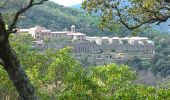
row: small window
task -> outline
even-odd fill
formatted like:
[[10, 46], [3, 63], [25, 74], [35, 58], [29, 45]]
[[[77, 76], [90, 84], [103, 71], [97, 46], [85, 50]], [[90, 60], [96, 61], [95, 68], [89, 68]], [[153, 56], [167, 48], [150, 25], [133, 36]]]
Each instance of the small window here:
[[39, 36], [37, 36], [37, 39], [39, 39]]

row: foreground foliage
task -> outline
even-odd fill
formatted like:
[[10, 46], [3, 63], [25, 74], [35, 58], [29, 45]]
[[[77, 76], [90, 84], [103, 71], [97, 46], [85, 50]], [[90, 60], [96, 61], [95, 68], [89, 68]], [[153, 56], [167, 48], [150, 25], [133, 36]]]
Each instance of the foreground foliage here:
[[99, 16], [101, 21], [100, 27], [101, 25], [101, 28], [105, 28], [112, 29], [116, 26], [120, 27], [120, 26], [124, 25], [123, 26], [130, 30], [135, 30], [135, 29], [148, 26], [154, 23], [158, 25], [167, 21], [170, 17], [170, 1], [168, 0], [84, 0], [82, 6], [83, 4], [83, 8], [88, 12], [92, 14], [97, 14], [98, 18]]
[[[167, 100], [170, 96], [170, 91], [168, 88], [166, 89], [157, 88], [144, 86], [142, 85], [133, 84], [133, 82], [136, 78], [136, 73], [129, 68], [130, 67], [124, 65], [120, 66], [113, 64], [102, 66], [85, 68], [80, 66], [80, 65], [77, 61], [73, 59], [70, 53], [72, 48], [68, 47], [58, 51], [52, 50], [48, 50], [43, 52], [39, 52], [35, 49], [32, 48], [31, 40], [31, 36], [27, 35], [28, 34], [24, 34], [20, 36], [11, 35], [11, 43], [15, 49], [17, 54], [29, 77], [31, 81], [34, 85], [39, 99], [45, 100], [58, 99], [82, 100], [86, 99], [95, 100], [104, 100], [109, 99], [118, 100], [122, 99], [124, 100], [135, 99], [139, 100], [148, 99], [150, 100], [155, 99], [162, 100], [160, 99]], [[0, 97], [2, 98], [9, 95], [11, 99], [15, 99], [18, 95], [9, 79], [5, 71], [0, 66]], [[21, 39], [16, 37], [23, 37]]]

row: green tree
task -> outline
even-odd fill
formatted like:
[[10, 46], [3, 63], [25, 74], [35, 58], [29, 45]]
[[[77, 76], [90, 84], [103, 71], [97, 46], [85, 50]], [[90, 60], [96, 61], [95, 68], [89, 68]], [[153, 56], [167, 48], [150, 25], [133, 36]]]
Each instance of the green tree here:
[[126, 64], [131, 67], [137, 70], [141, 70], [143, 66], [142, 63], [142, 59], [136, 56], [132, 57], [126, 60], [125, 63]]
[[[134, 84], [133, 82], [136, 78], [136, 73], [127, 66], [120, 66], [113, 64], [102, 66], [98, 66], [85, 68], [80, 65], [71, 55], [71, 50], [70, 46], [60, 50], [54, 50], [50, 49], [40, 53], [36, 49], [32, 49], [31, 45], [25, 45], [28, 44], [32, 44], [31, 42], [32, 38], [29, 39], [30, 35], [22, 34], [20, 35], [10, 35], [11, 44], [19, 58], [20, 62], [23, 66], [29, 78], [34, 85], [36, 90], [36, 94], [38, 95], [39, 99], [51, 99], [49, 100], [58, 99], [75, 99], [73, 100], [96, 99], [100, 100], [111, 99], [115, 100], [124, 99], [122, 100], [131, 99], [168, 99], [170, 96], [169, 87], [163, 88], [157, 88]], [[8, 77], [8, 75], [1, 65], [0, 70], [0, 97], [8, 96], [12, 99], [17, 99], [18, 94]], [[23, 41], [26, 40], [19, 37], [28, 38], [27, 42]]]
[[169, 57], [170, 52], [169, 51], [170, 49], [169, 42], [170, 44], [169, 37], [168, 35], [161, 34], [160, 36], [158, 33], [158, 36], [155, 36], [154, 40], [157, 41], [156, 47], [155, 48], [156, 54], [152, 57], [151, 62], [151, 70], [156, 74], [161, 74], [161, 76], [166, 77], [169, 75], [170, 75], [170, 71], [169, 67], [170, 69], [169, 64], [170, 64]]
[[129, 86], [122, 88], [115, 93], [112, 97], [112, 99], [117, 100], [123, 99], [124, 100], [141, 100], [145, 99], [144, 100], [148, 99], [149, 100], [153, 100], [157, 99], [159, 100], [163, 99], [165, 100], [169, 99], [170, 95], [169, 97], [170, 92], [169, 89], [158, 89], [154, 87], [150, 87], [149, 85], [149, 87], [141, 85], [129, 85]]
[[[69, 47], [65, 48], [61, 50], [55, 51], [57, 50], [47, 50], [42, 53], [40, 53], [35, 49], [32, 48], [32, 37], [28, 34], [21, 34], [17, 35], [10, 35], [10, 43], [16, 52], [17, 55], [20, 62], [24, 68], [28, 76], [32, 83], [35, 87], [37, 96], [41, 99], [54, 99], [54, 97], [57, 97], [62, 91], [62, 90], [64, 83], [66, 80], [67, 73], [71, 73], [73, 69], [74, 68], [79, 65], [71, 56], [70, 51], [71, 53], [71, 48]], [[13, 92], [15, 91], [15, 89], [9, 79], [6, 72], [4, 71], [2, 67], [0, 67], [1, 73], [3, 76], [0, 77], [0, 79], [3, 79], [0, 82], [0, 91], [2, 92], [0, 95], [0, 97], [7, 96], [8, 96], [13, 99], [17, 99], [17, 92]], [[27, 41], [24, 40], [28, 39], [27, 40]]]
[[[117, 27], [118, 24], [119, 28], [121, 26], [122, 28], [122, 25], [128, 29], [131, 30], [137, 29], [137, 28], [146, 26], [147, 25], [154, 23], [159, 24], [168, 20], [170, 16], [169, 12], [170, 12], [169, 0], [128, 0], [97, 0], [99, 1], [93, 0], [84, 0], [83, 4], [82, 4], [84, 9], [92, 14], [97, 13], [97, 16], [99, 16], [101, 20], [101, 25], [100, 23], [101, 28], [106, 28], [113, 29], [113, 27]], [[119, 22], [121, 25], [119, 27]]]
[[[16, 28], [16, 24], [21, 14], [32, 7], [32, 6], [41, 4], [48, 0], [36, 0], [38, 1], [32, 0], [27, 0], [23, 2], [22, 0], [15, 0], [15, 2], [12, 0], [1, 0], [0, 3], [0, 58], [2, 59], [2, 63], [0, 63], [7, 72], [9, 76], [9, 77], [13, 83], [13, 84], [17, 90], [21, 99], [29, 100], [32, 99], [36, 99], [36, 98], [33, 87], [30, 82], [18, 59], [14, 51], [11, 47], [9, 41], [9, 36], [11, 33], [15, 33], [16, 31], [15, 26]], [[9, 26], [8, 28], [5, 26]]]
[[[66, 92], [60, 97], [63, 99], [85, 99], [97, 99], [99, 100], [108, 99], [118, 90], [126, 85], [131, 83], [131, 81], [135, 79], [135, 72], [130, 70], [127, 66], [118, 66], [114, 64], [110, 64], [110, 65], [103, 66], [93, 67], [87, 70], [88, 69], [84, 69], [80, 68], [74, 73], [71, 73], [74, 75], [70, 75], [69, 80], [66, 80], [70, 82], [69, 83], [68, 88], [66, 88]], [[127, 76], [128, 74], [128, 78]]]
[[83, 56], [85, 57], [82, 57], [81, 61], [80, 59], [81, 64], [83, 67], [87, 67], [91, 65], [91, 62], [90, 62], [88, 57], [87, 56]]

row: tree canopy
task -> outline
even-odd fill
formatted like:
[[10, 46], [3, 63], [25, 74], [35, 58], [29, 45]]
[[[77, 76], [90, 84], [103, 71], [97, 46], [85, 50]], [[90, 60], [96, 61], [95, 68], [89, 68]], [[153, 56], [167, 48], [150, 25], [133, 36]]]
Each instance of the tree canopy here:
[[[147, 99], [169, 99], [170, 95], [169, 87], [163, 88], [159, 88], [148, 86], [137, 84], [132, 83], [136, 78], [136, 72], [127, 66], [123, 65], [110, 64], [108, 65], [91, 67], [87, 68], [84, 67], [71, 56], [71, 49], [73, 48], [67, 47], [57, 51], [51, 49], [47, 50], [42, 53], [38, 52], [36, 49], [32, 49], [31, 44], [31, 39], [32, 40], [30, 36], [26, 34], [20, 35], [10, 35], [11, 46], [15, 49], [19, 59], [32, 83], [35, 87], [35, 91], [39, 99], [48, 99], [52, 100], [57, 99], [61, 100], [66, 99], [82, 100], [86, 99], [99, 100], [105, 100], [110, 99], [114, 100], [125, 99], [142, 99], [140, 100]], [[13, 99], [17, 99], [18, 94], [15, 89], [8, 77], [6, 71], [4, 71], [2, 66], [0, 66], [0, 74], [1, 72], [0, 81], [0, 98], [7, 96]], [[24, 41], [27, 40], [27, 43]]]
[[11, 33], [15, 33], [17, 31], [16, 28], [16, 24], [19, 19], [20, 18], [22, 13], [23, 13], [29, 9], [33, 6], [41, 4], [49, 0], [1, 0], [0, 3], [0, 57], [1, 61], [0, 65], [3, 66], [3, 67], [8, 74], [8, 75], [12, 82], [19, 94], [20, 99], [28, 100], [32, 99], [33, 100], [37, 99], [37, 98], [34, 92], [34, 89], [27, 76], [18, 59], [16, 55], [14, 50], [11, 47], [9, 41], [9, 36]]
[[109, 29], [113, 28], [113, 25], [118, 25], [118, 23], [119, 23], [125, 27], [130, 30], [133, 30], [140, 27], [149, 27], [147, 26], [153, 23], [159, 24], [164, 22], [168, 20], [170, 17], [170, 9], [169, 0], [84, 0], [83, 4], [83, 8], [87, 11], [93, 14], [96, 13], [101, 19], [101, 26], [104, 27], [109, 28]]
[[70, 26], [73, 25], [77, 26], [76, 27], [76, 31], [79, 32], [81, 32], [91, 36], [101, 35], [102, 36], [109, 35], [113, 35], [113, 33], [116, 35], [120, 35], [115, 32], [111, 32], [110, 30], [106, 30], [106, 29], [102, 31], [98, 28], [98, 24], [99, 20], [97, 17], [89, 15], [89, 14], [86, 15], [82, 9], [76, 9], [68, 7], [65, 7], [61, 5], [55, 3], [55, 2], [50, 1], [40, 6], [35, 6], [32, 8], [27, 12], [23, 14], [22, 15], [21, 20], [17, 23], [17, 27], [20, 28], [29, 28], [33, 27], [37, 25], [42, 26], [53, 31], [64, 31], [65, 29], [70, 30]]

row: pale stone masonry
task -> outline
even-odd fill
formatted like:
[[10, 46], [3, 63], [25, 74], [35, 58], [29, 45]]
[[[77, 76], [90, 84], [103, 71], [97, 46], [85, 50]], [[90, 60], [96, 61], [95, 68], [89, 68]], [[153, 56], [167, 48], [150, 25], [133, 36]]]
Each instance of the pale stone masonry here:
[[[89, 37], [82, 33], [76, 32], [75, 27], [73, 24], [71, 27], [71, 31], [67, 31], [53, 32], [50, 30], [46, 29], [43, 27], [38, 26], [28, 29], [22, 29], [17, 33], [24, 33], [26, 32], [32, 35], [32, 37], [37, 41], [34, 41], [34, 47], [35, 47], [42, 51], [43, 50], [51, 48], [56, 49], [61, 49], [67, 46], [69, 46], [73, 47], [72, 53], [75, 58], [79, 59], [85, 57], [89, 58], [88, 59], [91, 63], [95, 63], [97, 65], [105, 64], [106, 63], [110, 63], [114, 61], [119, 62], [134, 56], [137, 56], [143, 59], [149, 59], [153, 56], [154, 52], [154, 42], [145, 37], [126, 37], [122, 38], [116, 37]], [[42, 41], [46, 38], [47, 39], [53, 40], [58, 39], [63, 37], [71, 40], [70, 42], [50, 43], [45, 43]]]
[[137, 52], [150, 53], [154, 53], [154, 45], [151, 43], [146, 43], [142, 44], [138, 43], [132, 44], [125, 44], [121, 43], [117, 44], [96, 44], [84, 41], [85, 42], [79, 42], [63, 43], [47, 43], [36, 41], [33, 45], [41, 50], [47, 49], [50, 48], [56, 49], [60, 49], [66, 46], [70, 46], [73, 47], [73, 52], [76, 53], [87, 53], [85, 52], [90, 53], [88, 52], [94, 53], [111, 52], [123, 53], [124, 51], [124, 53], [129, 52]]
[[38, 41], [43, 40], [43, 39], [52, 37], [51, 30], [48, 30], [43, 27], [37, 26], [29, 29], [29, 34], [31, 34], [33, 38], [37, 40]]
[[62, 38], [67, 38], [72, 40], [73, 41], [85, 41], [86, 39], [86, 35], [82, 33], [78, 32], [75, 31], [75, 27], [73, 24], [71, 27], [71, 31], [62, 31], [52, 32], [52, 31], [47, 29], [43, 27], [37, 26], [34, 27], [29, 29], [19, 29], [18, 33], [27, 33], [31, 34], [33, 38], [37, 41], [41, 41], [45, 39], [49, 39], [52, 40]]
[[49, 49], [47, 48], [59, 49], [63, 48], [67, 46], [73, 47], [73, 56], [79, 60], [80, 59], [84, 57], [87, 57], [89, 61], [90, 62], [97, 65], [101, 65], [113, 62], [115, 62], [121, 63], [125, 60], [131, 57], [136, 56], [137, 56], [145, 60], [149, 59], [153, 56], [154, 52], [154, 46], [153, 42], [148, 41], [148, 42], [141, 43], [141, 41], [138, 42], [133, 44], [131, 43], [124, 44], [120, 42], [119, 43], [107, 44], [99, 44], [95, 43], [95, 45], [93, 42], [83, 41], [85, 42], [80, 42], [62, 43], [49, 43], [37, 42], [33, 45], [36, 47], [40, 49], [40, 50]]

